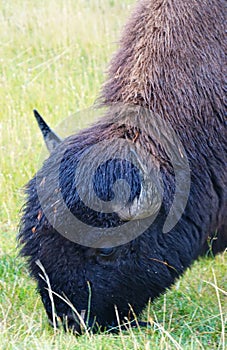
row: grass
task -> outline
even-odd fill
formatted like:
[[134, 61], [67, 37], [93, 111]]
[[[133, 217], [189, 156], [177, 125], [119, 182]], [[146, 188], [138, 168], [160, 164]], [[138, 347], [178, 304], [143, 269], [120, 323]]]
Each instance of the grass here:
[[35, 284], [29, 277], [24, 261], [17, 257], [16, 240], [15, 240], [23, 198], [22, 187], [32, 176], [38, 168], [39, 158], [42, 146], [42, 139], [31, 111], [36, 107], [47, 119], [50, 124], [54, 126], [73, 113], [80, 111], [76, 128], [82, 128], [93, 119], [92, 114], [84, 111], [93, 104], [99, 93], [101, 85], [105, 78], [105, 70], [112, 53], [116, 48], [121, 26], [127, 17], [133, 2], [132, 0], [117, 1], [111, 0], [52, 0], [26, 1], [13, 0], [9, 2], [2, 1], [0, 7], [0, 35], [1, 39], [0, 48], [0, 195], [1, 202], [0, 213], [1, 246], [0, 251], [0, 305], [0, 341], [1, 349], [224, 349], [224, 329], [226, 313], [225, 299], [226, 295], [226, 253], [212, 259], [205, 258], [195, 263], [167, 294], [161, 297], [149, 306], [141, 318], [151, 320], [151, 327], [146, 329], [129, 330], [118, 335], [100, 334], [93, 336], [84, 336], [77, 338], [60, 330], [56, 332], [49, 326], [40, 300], [35, 290]]

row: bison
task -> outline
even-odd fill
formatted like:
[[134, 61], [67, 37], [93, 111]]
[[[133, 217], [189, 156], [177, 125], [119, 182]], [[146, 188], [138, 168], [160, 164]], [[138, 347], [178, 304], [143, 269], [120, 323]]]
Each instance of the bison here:
[[49, 319], [54, 325], [58, 316], [64, 325], [80, 334], [85, 326], [94, 331], [113, 327], [126, 318], [133, 320], [133, 312], [138, 315], [150, 300], [165, 292], [192, 263], [199, 256], [209, 251], [215, 254], [224, 250], [227, 244], [226, 195], [226, 134], [224, 76], [224, 52], [225, 46], [224, 13], [225, 3], [221, 0], [165, 0], [140, 0], [137, 5], [123, 32], [119, 47], [110, 64], [107, 80], [102, 89], [98, 103], [103, 109], [103, 117], [90, 127], [62, 140], [54, 134], [37, 112], [36, 116], [51, 154], [26, 188], [27, 199], [22, 216], [19, 235], [21, 254], [27, 258], [30, 273], [35, 279]]

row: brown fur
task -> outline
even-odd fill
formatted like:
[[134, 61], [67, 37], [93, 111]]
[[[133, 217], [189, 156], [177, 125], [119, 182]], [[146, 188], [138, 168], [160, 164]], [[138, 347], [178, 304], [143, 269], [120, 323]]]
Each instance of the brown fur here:
[[214, 111], [223, 111], [224, 91], [224, 45], [225, 39], [224, 16], [224, 2], [211, 0], [192, 0], [188, 1], [176, 0], [147, 0], [140, 1], [124, 30], [120, 43], [120, 47], [111, 62], [107, 81], [102, 92], [102, 98], [105, 105], [119, 102], [144, 105], [163, 116], [176, 126], [185, 128], [190, 122], [194, 125], [201, 124], [215, 124], [218, 117], [220, 123], [224, 121], [223, 114], [214, 116]]

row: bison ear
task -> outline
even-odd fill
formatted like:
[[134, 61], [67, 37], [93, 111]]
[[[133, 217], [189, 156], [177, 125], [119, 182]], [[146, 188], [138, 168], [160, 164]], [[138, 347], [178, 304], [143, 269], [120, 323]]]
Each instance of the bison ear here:
[[39, 111], [35, 110], [33, 112], [43, 136], [45, 142], [48, 150], [51, 153], [61, 142], [62, 141], [61, 138], [56, 135], [47, 124], [38, 112]]

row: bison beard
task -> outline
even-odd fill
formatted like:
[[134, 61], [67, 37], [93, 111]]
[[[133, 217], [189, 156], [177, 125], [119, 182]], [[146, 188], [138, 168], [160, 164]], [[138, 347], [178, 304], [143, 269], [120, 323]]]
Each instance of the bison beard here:
[[[226, 199], [226, 137], [224, 95], [224, 1], [210, 0], [171, 1], [145, 0], [138, 4], [124, 31], [119, 48], [110, 65], [109, 77], [102, 91], [100, 103], [107, 108], [106, 116], [95, 125], [62, 141], [55, 134], [53, 142], [59, 143], [36, 176], [30, 181], [26, 188], [27, 200], [22, 218], [19, 239], [22, 245], [21, 254], [27, 258], [31, 274], [37, 281], [40, 294], [50, 320], [53, 320], [51, 303], [46, 283], [40, 275], [41, 271], [36, 261], [41, 262], [49, 279], [52, 290], [60, 296], [53, 295], [56, 314], [78, 333], [82, 332], [80, 322], [70, 306], [58, 296], [68, 298], [79, 313], [88, 318], [88, 327], [111, 327], [117, 324], [115, 304], [121, 321], [126, 317], [130, 318], [130, 304], [136, 314], [140, 313], [147, 303], [165, 291], [199, 255], [207, 252], [210, 246], [207, 242], [212, 240], [211, 249], [214, 254], [224, 250], [227, 244]], [[93, 146], [104, 140], [108, 141], [111, 149], [111, 142], [122, 139], [138, 145], [142, 162], [150, 165], [154, 169], [150, 187], [154, 182], [158, 186], [157, 174], [159, 173], [163, 184], [163, 199], [156, 219], [141, 235], [127, 243], [111, 247], [105, 242], [99, 247], [87, 247], [71, 241], [57, 232], [56, 228], [49, 221], [38, 194], [41, 187], [50, 208], [49, 200], [56, 190], [60, 191], [68, 209], [80, 220], [90, 226], [91, 231], [97, 227], [122, 227], [131, 217], [124, 218], [118, 210], [111, 213], [98, 212], [88, 208], [81, 200], [74, 183], [75, 170], [82, 155]], [[174, 198], [175, 188], [175, 175], [162, 142], [149, 126], [155, 114], [168, 123], [174, 131], [185, 149], [190, 167], [191, 187], [186, 207], [180, 219], [170, 232], [163, 234], [163, 226]], [[127, 205], [130, 209], [127, 213], [131, 213], [132, 205], [140, 200], [143, 180], [134, 165], [122, 159], [110, 159], [109, 164], [100, 166], [95, 176], [94, 186], [97, 195], [104, 201], [110, 201], [113, 196], [112, 188], [117, 178], [126, 180], [131, 189]], [[147, 108], [151, 114], [143, 122], [147, 123], [146, 131], [134, 127], [131, 117], [122, 113], [116, 115], [114, 108], [116, 104]], [[152, 213], [156, 198], [148, 210], [143, 206], [150, 197], [147, 192], [142, 197], [141, 216], [134, 220], [139, 226], [145, 217]], [[64, 222], [64, 210], [56, 205], [55, 212], [57, 221]], [[51, 182], [58, 175], [60, 185], [57, 190]], [[56, 176], [55, 163], [61, 153], [59, 172]], [[81, 180], [85, 192], [89, 190], [86, 177]], [[122, 157], [127, 150], [122, 149]]]

